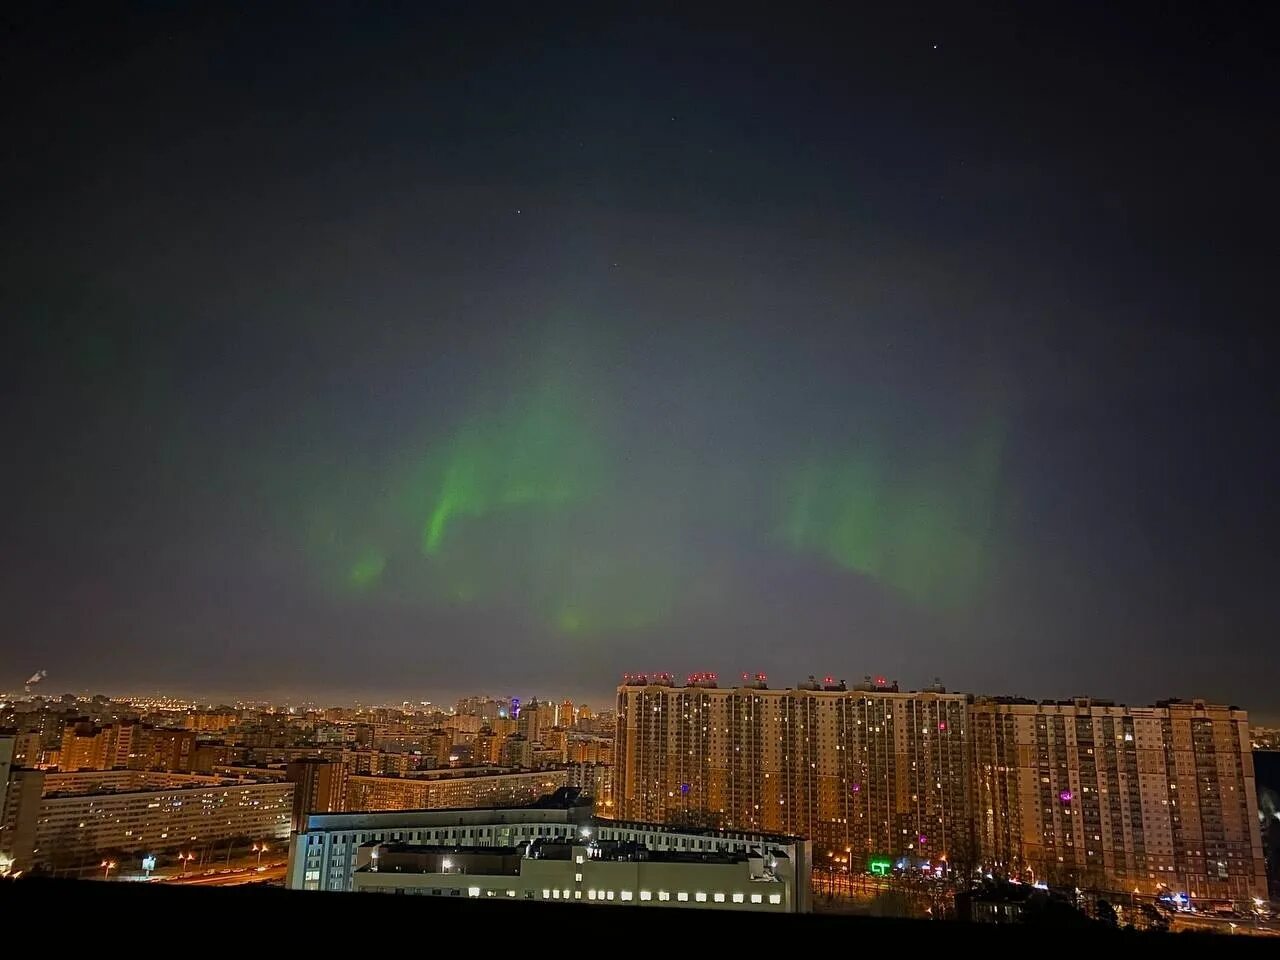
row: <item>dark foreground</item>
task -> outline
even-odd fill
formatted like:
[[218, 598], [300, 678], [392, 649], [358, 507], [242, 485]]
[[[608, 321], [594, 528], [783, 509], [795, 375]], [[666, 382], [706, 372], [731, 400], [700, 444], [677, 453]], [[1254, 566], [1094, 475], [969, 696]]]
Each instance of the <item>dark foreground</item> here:
[[[715, 937], [752, 949], [775, 944], [801, 951], [825, 946], [843, 949], [940, 947], [1010, 951], [1060, 949], [1066, 945], [1139, 951], [1192, 949], [1220, 954], [1275, 955], [1274, 939], [1206, 934], [1142, 934], [1093, 926], [1057, 928], [983, 925], [822, 915], [774, 916], [744, 913], [511, 902], [440, 901], [430, 898], [298, 892], [259, 886], [197, 888], [154, 884], [36, 879], [0, 882], [0, 917], [31, 919], [52, 944], [93, 943], [114, 949], [147, 952], [169, 945], [229, 946], [249, 939], [257, 947], [315, 937], [312, 947], [325, 952], [350, 943], [375, 952], [408, 938], [450, 933], [453, 937], [482, 939], [493, 950], [542, 942], [561, 933], [577, 943], [626, 944], [630, 936], [657, 945], [652, 938]], [[54, 917], [75, 918], [67, 923], [48, 921]]]

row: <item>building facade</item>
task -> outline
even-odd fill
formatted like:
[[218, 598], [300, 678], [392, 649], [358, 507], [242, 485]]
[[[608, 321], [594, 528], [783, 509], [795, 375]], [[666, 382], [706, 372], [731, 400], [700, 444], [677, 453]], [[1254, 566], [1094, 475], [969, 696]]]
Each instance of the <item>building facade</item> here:
[[191, 771], [197, 742], [196, 730], [159, 728], [129, 720], [99, 725], [85, 718], [65, 725], [57, 764], [64, 771], [127, 769]]
[[604, 906], [617, 905], [784, 913], [797, 911], [794, 880], [789, 862], [741, 851], [691, 854], [674, 851], [656, 851], [637, 843], [580, 839], [573, 841], [538, 840], [521, 847], [453, 847], [433, 845], [377, 844], [361, 848], [353, 878], [354, 891], [481, 899], [578, 902]]
[[[537, 844], [585, 847], [594, 844], [625, 844], [644, 849], [651, 860], [715, 861], [728, 858], [738, 866], [715, 887], [706, 879], [700, 887], [691, 879], [681, 886], [659, 876], [619, 878], [606, 885], [604, 873], [590, 879], [575, 856], [588, 856], [584, 849], [574, 854], [574, 870], [556, 866], [557, 876], [573, 876], [568, 884], [551, 885], [549, 877], [520, 887], [522, 898], [526, 890], [534, 891], [533, 899], [588, 900], [589, 890], [628, 890], [671, 889], [672, 901], [654, 901], [663, 905], [705, 905], [695, 893], [766, 892], [764, 885], [748, 888], [751, 870], [744, 858], [756, 859], [782, 887], [769, 889], [783, 898], [778, 902], [745, 900], [746, 904], [803, 912], [810, 910], [811, 845], [807, 840], [770, 834], [690, 828], [595, 818], [591, 806], [574, 790], [564, 790], [523, 808], [354, 813], [314, 815], [291, 842], [287, 884], [294, 889], [345, 891], [356, 889], [356, 872], [371, 866], [372, 852], [383, 844], [456, 850], [475, 848], [525, 855]], [[437, 877], [428, 876], [412, 883], [429, 890], [447, 888]], [[516, 887], [505, 880], [466, 885], [505, 891]], [[542, 898], [542, 889], [562, 891], [559, 897]], [[688, 901], [675, 898], [682, 889], [691, 895]], [[380, 884], [373, 879], [363, 889]]]
[[1265, 878], [1247, 714], [1237, 709], [1196, 701], [1129, 707], [1085, 699], [1058, 703], [970, 697], [933, 689], [907, 693], [881, 681], [850, 690], [830, 680], [785, 690], [767, 690], [762, 676], [731, 689], [720, 689], [712, 675], [693, 676], [683, 687], [664, 676], [628, 677], [618, 689], [614, 809], [619, 817], [811, 836], [817, 851], [857, 872], [873, 859], [968, 870], [980, 864], [1011, 876], [1128, 892], [1177, 892], [1204, 899], [1238, 900], [1265, 895]]
[[1263, 894], [1265, 879], [1247, 715], [1241, 710], [1199, 702], [1168, 701], [1152, 707], [1130, 707], [1086, 699], [1054, 703], [980, 697], [969, 708], [974, 748], [975, 825], [984, 862], [991, 868], [1026, 878], [1148, 893], [1170, 890], [1198, 898], [1236, 900]]
[[116, 771], [57, 774], [36, 770], [19, 770], [7, 795], [0, 836], [0, 859], [12, 870], [28, 870], [36, 866], [69, 867], [92, 861], [100, 851], [147, 853], [176, 849], [187, 845], [234, 838], [285, 838], [289, 835], [293, 785], [288, 783], [256, 783], [190, 775]]
[[341, 761], [318, 757], [300, 759], [290, 762], [286, 769], [286, 779], [294, 785], [293, 805], [291, 825], [294, 830], [301, 829], [305, 824], [306, 816], [313, 812], [324, 813], [342, 810], [346, 801], [347, 779], [346, 768]]
[[856, 870], [873, 857], [905, 857], [937, 862], [969, 859], [973, 853], [966, 775], [969, 750], [965, 696], [937, 689], [904, 694], [883, 681], [851, 690], [831, 680], [783, 690], [766, 689], [763, 676], [735, 689], [719, 688], [708, 674], [676, 687], [668, 677], [628, 677], [618, 689], [613, 800], [618, 817], [807, 836], [820, 853], [839, 854]]
[[398, 810], [427, 810], [447, 808], [491, 808], [526, 804], [569, 784], [569, 774], [566, 770], [479, 772], [461, 769], [436, 772], [421, 772], [411, 777], [351, 776], [346, 779], [346, 811]]

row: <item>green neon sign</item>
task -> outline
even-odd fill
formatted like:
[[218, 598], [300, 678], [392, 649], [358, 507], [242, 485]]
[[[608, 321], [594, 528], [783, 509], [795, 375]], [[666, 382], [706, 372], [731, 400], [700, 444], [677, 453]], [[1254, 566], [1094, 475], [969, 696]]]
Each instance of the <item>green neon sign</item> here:
[[869, 860], [869, 864], [868, 868], [870, 873], [877, 876], [886, 876], [890, 873], [892, 864], [890, 859], [884, 858], [874, 857]]

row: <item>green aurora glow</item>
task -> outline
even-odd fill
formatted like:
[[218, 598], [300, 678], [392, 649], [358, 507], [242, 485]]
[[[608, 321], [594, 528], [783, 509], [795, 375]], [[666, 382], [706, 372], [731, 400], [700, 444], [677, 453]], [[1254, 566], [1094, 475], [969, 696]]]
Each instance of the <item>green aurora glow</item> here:
[[371, 550], [362, 554], [351, 567], [350, 574], [350, 582], [356, 587], [364, 587], [375, 583], [381, 575], [386, 565], [386, 558], [377, 551]]
[[875, 444], [865, 444], [859, 451], [812, 459], [787, 472], [783, 485], [780, 538], [794, 549], [821, 554], [842, 567], [876, 579], [922, 605], [949, 607], [969, 601], [985, 578], [1004, 432], [992, 423], [968, 447], [949, 457], [911, 458], [925, 466], [904, 466]]
[[715, 460], [692, 460], [680, 450], [646, 449], [641, 459], [612, 441], [622, 432], [589, 392], [551, 378], [494, 410], [482, 408], [430, 441], [404, 447], [381, 465], [342, 464], [312, 491], [306, 529], [312, 563], [329, 588], [357, 597], [438, 607], [496, 605], [518, 611], [561, 636], [584, 639], [661, 624], [683, 606], [704, 602], [715, 571], [703, 568], [696, 542], [704, 526], [754, 538], [760, 548], [820, 555], [845, 570], [873, 579], [921, 607], [944, 609], [971, 602], [986, 579], [1004, 432], [999, 420], [988, 417], [975, 432], [922, 451], [869, 441], [785, 463], [780, 455], [749, 472]]
[[598, 441], [567, 400], [554, 391], [546, 391], [506, 417], [469, 422], [452, 437], [438, 458], [429, 455], [425, 472], [439, 477], [429, 482], [431, 507], [422, 524], [422, 550], [428, 557], [440, 554], [450, 526], [465, 517], [483, 517], [500, 510], [526, 506], [555, 506], [581, 500], [598, 488], [601, 460]]

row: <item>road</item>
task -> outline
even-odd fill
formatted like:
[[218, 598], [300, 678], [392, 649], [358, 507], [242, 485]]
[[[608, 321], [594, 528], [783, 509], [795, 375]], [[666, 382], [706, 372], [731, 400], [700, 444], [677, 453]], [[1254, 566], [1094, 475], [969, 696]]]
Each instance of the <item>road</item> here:
[[1190, 930], [1228, 934], [1280, 937], [1280, 921], [1273, 919], [1258, 921], [1252, 919], [1217, 917], [1210, 914], [1196, 913], [1178, 913], [1172, 920], [1170, 930], [1176, 932]]
[[204, 886], [229, 886], [269, 882], [282, 882], [285, 877], [287, 864], [283, 862], [264, 865], [260, 870], [253, 867], [234, 869], [227, 872], [201, 873], [190, 873], [185, 877], [180, 876], [172, 877], [159, 881], [171, 885]]

